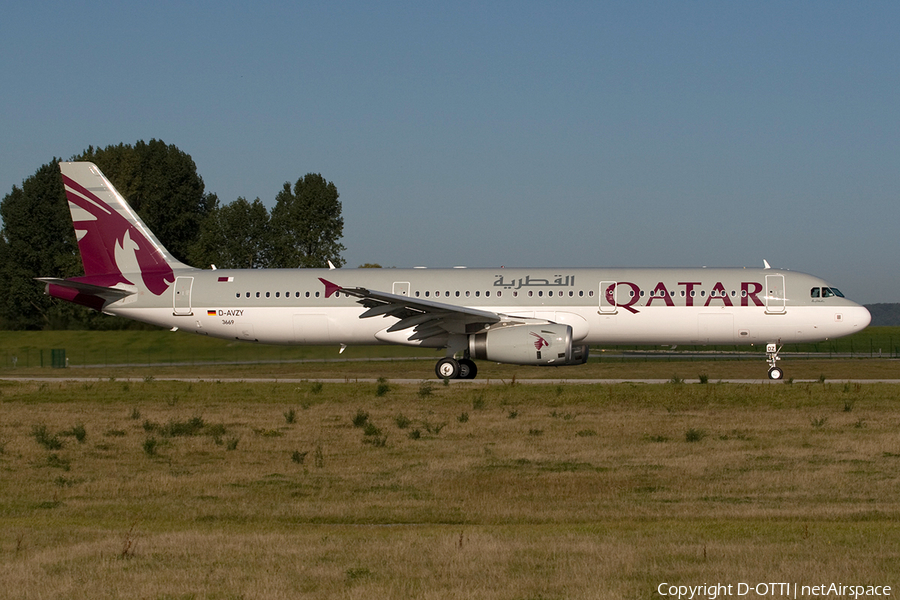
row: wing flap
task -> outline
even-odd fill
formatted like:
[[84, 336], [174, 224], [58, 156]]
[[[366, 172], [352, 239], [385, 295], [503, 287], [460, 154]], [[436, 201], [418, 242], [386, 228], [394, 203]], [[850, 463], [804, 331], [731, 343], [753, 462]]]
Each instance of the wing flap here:
[[357, 302], [367, 308], [359, 318], [392, 317], [400, 319], [388, 328], [389, 333], [400, 331], [414, 327], [414, 331], [408, 339], [413, 342], [441, 335], [465, 333], [467, 326], [483, 326], [499, 322], [503, 319], [499, 314], [463, 306], [454, 305], [357, 287], [343, 287], [319, 277], [326, 289], [326, 297], [339, 292], [358, 298]]

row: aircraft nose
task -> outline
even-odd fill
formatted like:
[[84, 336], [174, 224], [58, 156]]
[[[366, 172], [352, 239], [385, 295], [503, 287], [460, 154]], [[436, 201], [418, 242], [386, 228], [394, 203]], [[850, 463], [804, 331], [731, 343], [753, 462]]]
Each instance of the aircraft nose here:
[[849, 314], [847, 315], [849, 323], [855, 331], [860, 331], [868, 326], [871, 321], [871, 313], [863, 306], [858, 305], [848, 310]]

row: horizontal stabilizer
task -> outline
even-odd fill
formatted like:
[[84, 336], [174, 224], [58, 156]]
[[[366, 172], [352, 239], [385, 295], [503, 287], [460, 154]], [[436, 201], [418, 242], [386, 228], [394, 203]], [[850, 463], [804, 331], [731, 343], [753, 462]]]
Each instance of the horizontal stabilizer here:
[[99, 297], [109, 302], [114, 302], [135, 293], [135, 292], [112, 287], [107, 287], [90, 284], [69, 279], [65, 279], [48, 277], [34, 278], [49, 285], [51, 284], [65, 288], [74, 290], [82, 294]]

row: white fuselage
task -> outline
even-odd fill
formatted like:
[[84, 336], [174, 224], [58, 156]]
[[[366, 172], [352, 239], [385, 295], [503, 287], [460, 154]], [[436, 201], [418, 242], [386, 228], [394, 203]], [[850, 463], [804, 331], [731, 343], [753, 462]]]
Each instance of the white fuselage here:
[[142, 291], [105, 307], [106, 312], [159, 325], [217, 337], [275, 344], [336, 344], [357, 345], [387, 343], [443, 347], [445, 340], [408, 341], [410, 330], [386, 332], [398, 320], [393, 317], [359, 318], [365, 309], [351, 296], [339, 292], [327, 298], [320, 276], [346, 288], [359, 286], [426, 301], [487, 311], [513, 318], [544, 320], [571, 326], [574, 341], [585, 344], [740, 344], [810, 342], [843, 336], [862, 330], [871, 321], [867, 309], [842, 297], [821, 291], [833, 289], [825, 281], [804, 273], [771, 269], [517, 269], [499, 269], [188, 270], [175, 271], [176, 281], [162, 297]]

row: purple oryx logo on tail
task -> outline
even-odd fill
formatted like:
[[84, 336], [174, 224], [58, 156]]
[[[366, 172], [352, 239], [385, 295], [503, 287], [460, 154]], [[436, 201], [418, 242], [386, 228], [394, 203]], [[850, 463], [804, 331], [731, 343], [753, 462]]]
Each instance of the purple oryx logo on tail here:
[[[123, 201], [121, 207], [111, 206], [92, 191], [71, 177], [63, 173], [63, 181], [72, 216], [85, 273], [95, 284], [110, 287], [120, 283], [135, 285], [134, 279], [139, 274], [148, 291], [158, 296], [164, 293], [174, 281], [174, 272], [160, 248], [142, 233], [140, 219], [134, 214], [128, 214], [128, 218], [120, 212], [132, 210]], [[95, 167], [91, 166], [97, 173], [91, 172], [90, 177], [104, 183], [105, 191], [117, 197], [116, 192]], [[79, 171], [71, 171], [73, 176], [80, 176]]]

